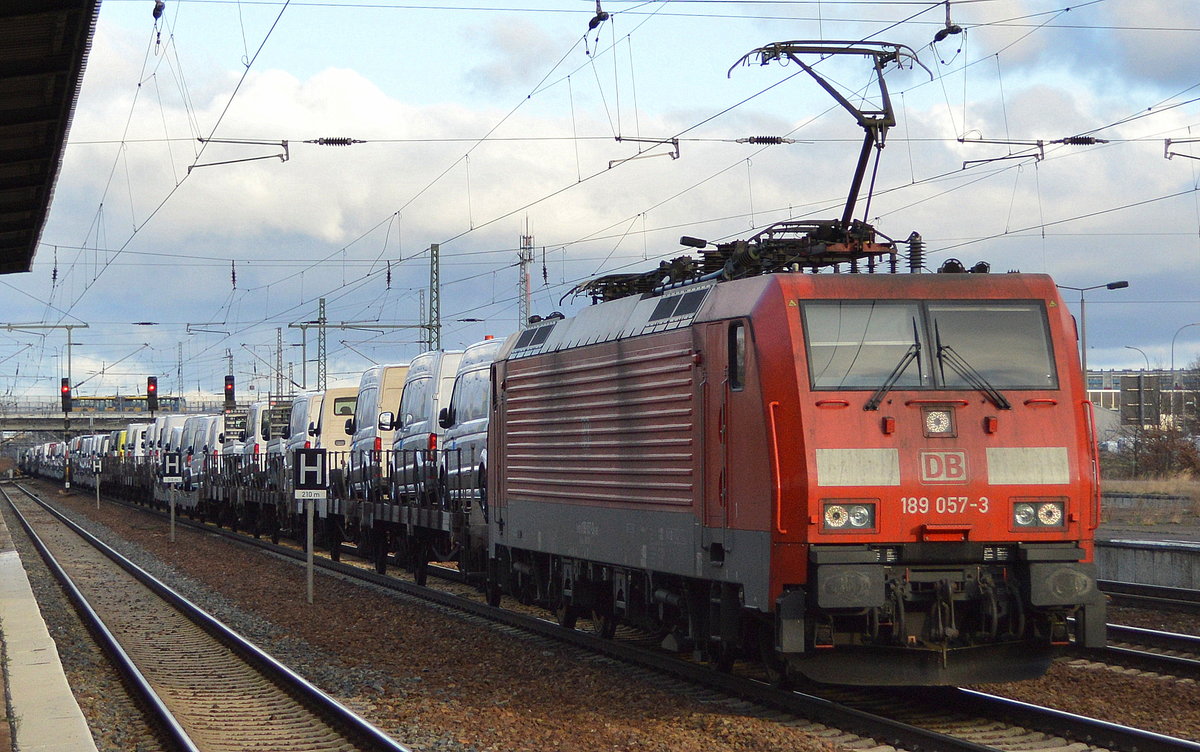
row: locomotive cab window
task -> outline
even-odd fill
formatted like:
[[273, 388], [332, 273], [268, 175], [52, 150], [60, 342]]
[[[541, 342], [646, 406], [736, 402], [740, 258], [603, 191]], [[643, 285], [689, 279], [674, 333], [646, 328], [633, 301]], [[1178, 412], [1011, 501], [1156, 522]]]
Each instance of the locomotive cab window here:
[[[927, 308], [935, 339], [933, 344], [949, 347], [989, 383], [999, 389], [1057, 389], [1058, 385], [1044, 307], [1038, 302], [975, 301], [955, 303], [930, 303]], [[970, 388], [963, 375], [949, 368], [939, 368], [938, 377], [948, 389]]]
[[746, 356], [745, 327], [744, 322], [736, 322], [730, 324], [728, 332], [728, 361], [729, 385], [732, 390], [740, 390], [744, 388], [746, 375]]
[[998, 390], [1058, 389], [1058, 381], [1044, 304], [1040, 301], [944, 301], [930, 302], [886, 300], [864, 301], [817, 300], [801, 303], [811, 384], [814, 390], [853, 390], [876, 389], [890, 383], [890, 388], [972, 390], [971, 380], [980, 380]]
[[901, 388], [927, 386], [926, 379], [921, 372], [922, 358], [908, 357], [910, 353], [920, 354], [919, 320], [921, 315], [918, 303], [903, 301], [810, 301], [803, 306], [811, 381], [814, 389], [873, 389], [882, 385], [897, 368], [902, 368], [894, 385]]

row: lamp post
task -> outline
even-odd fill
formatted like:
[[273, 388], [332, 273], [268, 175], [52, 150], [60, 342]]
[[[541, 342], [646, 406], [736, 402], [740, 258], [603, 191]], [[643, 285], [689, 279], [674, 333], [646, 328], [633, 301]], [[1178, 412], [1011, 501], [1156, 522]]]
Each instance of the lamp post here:
[[1176, 339], [1181, 331], [1187, 328], [1195, 326], [1200, 326], [1200, 322], [1192, 322], [1184, 325], [1178, 328], [1173, 336], [1171, 346], [1171, 358], [1170, 363], [1172, 383], [1172, 388], [1174, 388], [1175, 376], [1175, 361], [1174, 356]]
[[1086, 351], [1087, 347], [1086, 330], [1085, 291], [1103, 288], [1110, 290], [1120, 289], [1129, 287], [1128, 281], [1120, 280], [1103, 284], [1084, 287], [1075, 287], [1064, 285], [1056, 285], [1060, 289], [1076, 291], [1080, 293], [1080, 318], [1081, 364], [1086, 394], [1087, 388], [1087, 366]]
[[1133, 346], [1125, 346], [1126, 349], [1131, 349], [1136, 351], [1143, 355], [1145, 362], [1146, 367], [1145, 370], [1149, 372], [1150, 367], [1147, 354], [1140, 348]]
[[1171, 398], [1171, 412], [1173, 425], [1179, 425], [1179, 418], [1183, 411], [1183, 404], [1180, 405], [1180, 410], [1176, 411], [1177, 384], [1175, 366], [1175, 346], [1177, 337], [1184, 329], [1195, 326], [1200, 326], [1200, 322], [1194, 322], [1183, 325], [1177, 329], [1172, 338], [1171, 345], [1170, 366], [1171, 390], [1170, 394]]

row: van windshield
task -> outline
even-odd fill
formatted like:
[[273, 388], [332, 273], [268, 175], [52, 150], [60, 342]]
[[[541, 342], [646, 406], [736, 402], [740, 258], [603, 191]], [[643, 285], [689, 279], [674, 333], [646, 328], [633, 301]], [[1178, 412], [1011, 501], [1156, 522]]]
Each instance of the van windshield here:
[[452, 405], [455, 411], [455, 421], [461, 423], [487, 417], [490, 399], [489, 374], [487, 370], [475, 370], [464, 373], [458, 378], [452, 400]]
[[289, 434], [293, 437], [306, 435], [308, 427], [308, 408], [309, 402], [306, 400], [297, 400], [294, 404], [290, 418]]
[[369, 427], [375, 425], [377, 415], [367, 415], [366, 412], [372, 409], [375, 404], [378, 391], [378, 387], [374, 386], [370, 386], [360, 390], [355, 409], [354, 422], [356, 429]]
[[430, 420], [432, 378], [419, 378], [408, 382], [405, 386], [400, 405], [399, 414], [405, 425], [420, 422], [424, 422]]

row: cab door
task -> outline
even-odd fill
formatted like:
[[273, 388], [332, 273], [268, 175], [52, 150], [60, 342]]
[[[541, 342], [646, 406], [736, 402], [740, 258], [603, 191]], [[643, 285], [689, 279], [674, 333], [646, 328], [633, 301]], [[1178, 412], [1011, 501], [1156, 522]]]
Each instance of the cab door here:
[[727, 550], [726, 532], [730, 521], [729, 475], [730, 461], [730, 446], [735, 427], [731, 423], [731, 397], [744, 386], [745, 323], [739, 320], [704, 324], [697, 349], [702, 352], [702, 416], [704, 481], [702, 498], [704, 526], [701, 543], [712, 566], [722, 566]]

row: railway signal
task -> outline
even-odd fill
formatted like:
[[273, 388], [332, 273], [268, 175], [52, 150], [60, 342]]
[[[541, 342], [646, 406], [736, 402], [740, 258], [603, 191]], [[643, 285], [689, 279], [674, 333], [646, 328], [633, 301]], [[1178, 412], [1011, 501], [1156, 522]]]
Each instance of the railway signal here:
[[147, 397], [147, 410], [152, 412], [158, 410], [157, 378], [154, 375], [147, 377], [146, 395]]
[[61, 380], [61, 391], [62, 411], [65, 413], [71, 412], [72, 408], [72, 392], [69, 378], [63, 377]]
[[235, 393], [235, 376], [226, 374], [224, 384], [224, 407], [227, 409], [232, 409], [236, 406]]

